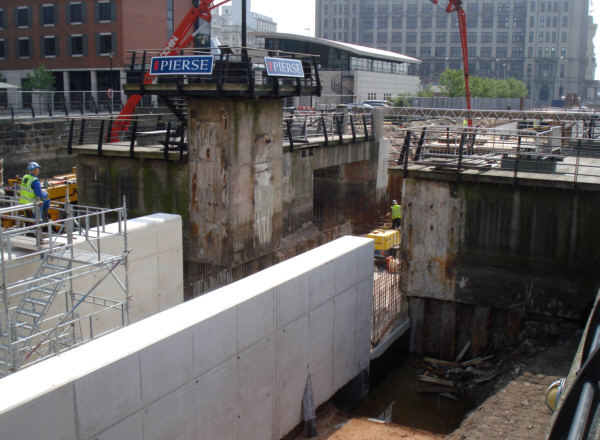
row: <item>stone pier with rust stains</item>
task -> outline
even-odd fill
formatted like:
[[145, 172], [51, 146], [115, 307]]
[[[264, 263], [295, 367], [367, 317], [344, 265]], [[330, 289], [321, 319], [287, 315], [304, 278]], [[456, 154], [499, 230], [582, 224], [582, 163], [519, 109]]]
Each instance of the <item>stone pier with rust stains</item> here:
[[271, 247], [280, 241], [282, 220], [282, 160], [283, 156], [281, 123], [282, 117], [282, 99], [258, 100], [193, 99], [188, 98], [189, 122], [188, 130], [190, 210], [189, 215], [190, 241], [192, 245], [188, 258], [194, 262], [224, 265], [238, 262]]
[[[520, 328], [525, 319], [579, 319], [587, 314], [600, 284], [600, 182], [577, 186], [549, 175], [544, 178], [520, 178], [516, 183], [512, 176], [466, 174], [460, 175], [437, 173], [432, 169], [414, 166], [404, 180], [402, 197], [404, 212], [403, 246], [407, 260], [407, 288], [410, 301], [412, 332], [411, 346], [414, 351], [454, 359], [468, 340], [473, 344], [469, 355], [478, 356], [499, 349], [518, 336]], [[402, 169], [390, 169], [391, 175], [402, 175]]]

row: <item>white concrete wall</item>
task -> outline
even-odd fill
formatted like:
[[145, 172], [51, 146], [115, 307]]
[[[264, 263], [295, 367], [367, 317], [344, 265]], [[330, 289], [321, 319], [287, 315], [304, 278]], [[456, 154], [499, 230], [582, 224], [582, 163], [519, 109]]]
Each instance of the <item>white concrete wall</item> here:
[[354, 94], [357, 96], [357, 102], [361, 102], [368, 99], [368, 93], [376, 93], [378, 100], [384, 100], [384, 93], [391, 93], [392, 99], [401, 93], [408, 93], [415, 94], [419, 91], [420, 81], [418, 76], [414, 75], [404, 75], [364, 71], [357, 70], [353, 72], [355, 76], [354, 78], [355, 90]]
[[372, 241], [364, 238], [344, 237], [225, 287], [173, 308], [0, 380], [0, 439], [25, 439], [133, 439], [279, 439], [301, 421], [301, 402], [307, 374], [311, 374], [316, 405], [321, 404], [369, 364], [372, 303]]

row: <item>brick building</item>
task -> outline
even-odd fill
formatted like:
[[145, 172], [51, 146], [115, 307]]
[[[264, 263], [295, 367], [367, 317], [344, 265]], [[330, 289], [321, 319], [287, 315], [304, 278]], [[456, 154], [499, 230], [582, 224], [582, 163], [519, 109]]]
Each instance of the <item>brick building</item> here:
[[[22, 86], [26, 75], [41, 64], [54, 73], [57, 91], [72, 92], [106, 90], [111, 87], [116, 91], [120, 91], [120, 84], [125, 81], [124, 65], [131, 58], [127, 50], [162, 48], [174, 29], [192, 5], [192, 0], [0, 0], [0, 73], [8, 83]], [[81, 93], [63, 93], [66, 100], [76, 100]]]

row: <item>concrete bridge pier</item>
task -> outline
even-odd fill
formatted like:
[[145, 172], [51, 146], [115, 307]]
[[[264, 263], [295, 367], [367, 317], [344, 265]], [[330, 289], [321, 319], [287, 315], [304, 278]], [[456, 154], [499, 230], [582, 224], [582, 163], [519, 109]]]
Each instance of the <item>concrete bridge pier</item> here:
[[282, 99], [257, 100], [251, 99], [201, 99], [190, 97], [188, 101], [188, 125], [190, 216], [190, 257], [195, 262], [227, 265], [241, 261], [250, 254], [255, 255], [280, 241], [282, 225], [282, 134], [281, 129]]

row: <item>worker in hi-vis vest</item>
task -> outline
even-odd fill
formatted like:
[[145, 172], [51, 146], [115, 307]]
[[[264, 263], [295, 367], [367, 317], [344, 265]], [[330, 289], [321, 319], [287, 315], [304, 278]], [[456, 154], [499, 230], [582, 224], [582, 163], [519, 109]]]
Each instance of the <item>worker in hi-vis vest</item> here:
[[[43, 190], [39, 179], [40, 165], [36, 162], [30, 162], [28, 165], [28, 169], [29, 173], [24, 176], [21, 181], [19, 204], [27, 204], [40, 202], [42, 207], [42, 218], [45, 222], [48, 218], [48, 212], [49, 204], [48, 193]], [[38, 209], [34, 209], [35, 216], [37, 216]]]
[[401, 205], [398, 204], [396, 200], [392, 200], [391, 212], [392, 224], [392, 228], [396, 229], [400, 229], [401, 225], [402, 215]]

